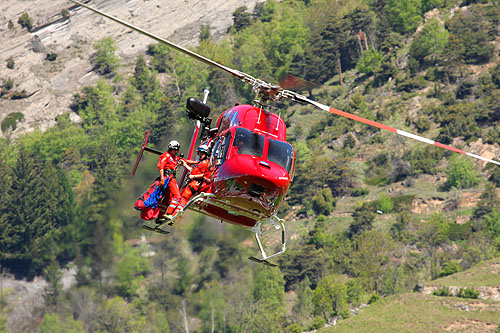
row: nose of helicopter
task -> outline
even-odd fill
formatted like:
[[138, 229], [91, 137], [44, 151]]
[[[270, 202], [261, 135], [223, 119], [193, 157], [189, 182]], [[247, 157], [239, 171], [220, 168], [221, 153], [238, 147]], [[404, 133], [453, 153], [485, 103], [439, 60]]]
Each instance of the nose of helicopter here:
[[241, 155], [228, 161], [220, 168], [219, 177], [225, 179], [224, 188], [225, 196], [232, 197], [240, 201], [247, 201], [249, 207], [257, 204], [265, 210], [270, 211], [277, 207], [286, 193], [290, 185], [291, 181], [290, 177], [287, 171], [279, 165], [272, 162], [263, 160], [251, 155]]

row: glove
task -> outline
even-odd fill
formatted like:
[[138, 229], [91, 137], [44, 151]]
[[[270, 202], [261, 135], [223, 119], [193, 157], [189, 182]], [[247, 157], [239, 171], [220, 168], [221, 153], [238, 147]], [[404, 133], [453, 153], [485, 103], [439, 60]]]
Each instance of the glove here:
[[165, 179], [161, 179], [160, 181], [160, 185], [163, 186], [164, 186], [165, 181], [163, 180]]

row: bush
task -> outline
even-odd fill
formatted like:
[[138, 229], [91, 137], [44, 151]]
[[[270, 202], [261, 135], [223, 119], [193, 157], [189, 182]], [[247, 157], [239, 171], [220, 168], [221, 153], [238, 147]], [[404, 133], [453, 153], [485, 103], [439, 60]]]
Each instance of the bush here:
[[312, 207], [316, 214], [321, 214], [328, 215], [333, 209], [335, 205], [335, 200], [332, 195], [331, 189], [327, 187], [320, 190], [313, 196], [312, 201]]
[[367, 188], [354, 188], [351, 193], [352, 196], [354, 197], [358, 197], [366, 195], [370, 192], [369, 191]]
[[25, 27], [30, 32], [33, 26], [33, 21], [31, 17], [25, 12], [19, 17], [18, 22], [23, 28]]
[[391, 198], [388, 196], [384, 194], [383, 194], [381, 198], [381, 199], [378, 200], [378, 206], [380, 210], [384, 213], [390, 213], [393, 211], [394, 205], [394, 204]]
[[432, 294], [436, 296], [452, 296], [452, 295], [448, 287], [442, 287], [442, 288], [435, 290]]
[[458, 272], [462, 271], [462, 266], [461, 268], [460, 264], [455, 261], [451, 261], [451, 262], [446, 263], [444, 270], [439, 273], [439, 277], [442, 277], [454, 274]]
[[22, 113], [18, 112], [13, 112], [15, 113], [10, 113], [7, 117], [2, 120], [1, 127], [1, 131], [4, 132], [8, 131], [10, 129], [15, 130], [17, 127], [17, 123], [22, 121], [23, 119], [24, 121], [24, 116]]
[[380, 301], [380, 296], [378, 294], [374, 294], [369, 298], [368, 303], [368, 304], [372, 304], [378, 301], [379, 299]]
[[107, 37], [100, 40], [93, 46], [97, 51], [93, 59], [96, 66], [98, 70], [101, 74], [107, 74], [115, 72], [119, 65], [119, 58], [115, 54], [117, 48], [114, 41], [111, 37]]
[[55, 53], [48, 53], [46, 56], [46, 60], [49, 61], [55, 61], [57, 58], [57, 54]]
[[7, 68], [12, 69], [14, 69], [15, 63], [14, 59], [12, 56], [8, 58], [7, 61]]
[[10, 30], [14, 29], [14, 24], [11, 19], [10, 21], [9, 19], [8, 26], [9, 31]]
[[469, 159], [465, 159], [455, 155], [450, 158], [449, 166], [447, 174], [448, 174], [448, 178], [445, 185], [449, 189], [453, 187], [459, 189], [464, 189], [473, 187], [479, 183], [479, 178], [473, 164]]
[[65, 8], [66, 9], [61, 10], [61, 16], [66, 19], [67, 18], [69, 18], [70, 14], [69, 10]]
[[313, 321], [310, 327], [308, 328], [311, 330], [315, 330], [324, 327], [326, 323], [326, 321], [323, 317], [319, 316], [316, 316], [313, 320]]
[[464, 288], [466, 289], [461, 288], [457, 294], [456, 296], [459, 297], [466, 298], [477, 299], [479, 296], [480, 292], [475, 290], [471, 288]]
[[356, 68], [359, 72], [370, 75], [378, 71], [381, 66], [383, 58], [382, 52], [375, 50], [369, 50], [364, 53], [357, 63]]

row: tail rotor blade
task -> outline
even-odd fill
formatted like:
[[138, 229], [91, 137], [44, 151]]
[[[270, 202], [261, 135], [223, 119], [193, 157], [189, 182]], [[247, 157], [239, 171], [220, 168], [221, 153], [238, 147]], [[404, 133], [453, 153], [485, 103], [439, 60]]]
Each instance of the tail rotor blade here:
[[441, 148], [449, 150], [472, 157], [486, 162], [495, 164], [500, 165], [500, 162], [493, 160], [474, 154], [440, 143], [433, 140], [429, 139], [407, 132], [370, 120], [365, 118], [354, 115], [350, 113], [333, 108], [314, 101], [308, 99], [302, 96], [300, 96], [301, 101], [315, 106], [321, 109], [340, 116], [347, 118], [381, 129], [401, 135], [418, 141], [437, 146]]

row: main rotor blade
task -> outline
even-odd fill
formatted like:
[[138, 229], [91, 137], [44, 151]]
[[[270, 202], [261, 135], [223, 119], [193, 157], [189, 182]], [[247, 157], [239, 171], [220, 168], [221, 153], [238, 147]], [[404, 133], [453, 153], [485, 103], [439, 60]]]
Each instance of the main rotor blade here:
[[183, 47], [155, 35], [135, 26], [115, 17], [105, 13], [97, 9], [82, 3], [78, 1], [72, 0], [68, 0], [78, 5], [88, 9], [100, 15], [110, 19], [124, 26], [136, 31], [157, 41], [165, 44], [179, 51], [200, 61], [209, 65], [214, 66], [223, 70], [239, 78], [240, 79], [244, 79], [244, 74], [234, 69], [227, 67], [200, 55]]
[[296, 96], [297, 99], [304, 103], [308, 103], [328, 112], [366, 124], [375, 127], [395, 133], [403, 136], [442, 148], [466, 155], [483, 161], [500, 165], [500, 162], [493, 160], [474, 154], [446, 145], [441, 143], [394, 128], [377, 122], [354, 115], [347, 112], [336, 109], [311, 100], [303, 96]]

